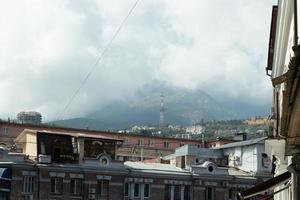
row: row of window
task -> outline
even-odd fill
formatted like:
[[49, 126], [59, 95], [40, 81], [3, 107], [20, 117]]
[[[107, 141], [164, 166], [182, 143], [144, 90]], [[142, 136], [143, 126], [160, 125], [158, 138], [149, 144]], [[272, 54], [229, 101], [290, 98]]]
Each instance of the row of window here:
[[[145, 142], [144, 139], [139, 139], [138, 141], [138, 145], [143, 146], [143, 145], [147, 145], [151, 147], [154, 147], [155, 145], [155, 144], [154, 140], [148, 140], [148, 143]], [[168, 142], [163, 142], [164, 149], [165, 148], [170, 148], [171, 146], [172, 145]], [[130, 142], [128, 138], [126, 138], [125, 137], [124, 142], [125, 145], [130, 144]]]
[[[130, 183], [125, 183], [124, 188], [124, 199], [140, 198], [143, 197], [143, 199], [149, 199], [150, 195], [150, 184]], [[109, 180], [101, 180], [97, 182], [97, 185], [91, 184], [87, 184], [87, 193], [88, 199], [99, 199], [104, 200], [108, 199], [109, 193]], [[59, 195], [63, 195], [63, 178], [59, 177], [52, 177], [50, 181], [51, 183], [50, 190], [51, 194]], [[70, 180], [70, 195], [81, 195], [83, 191], [83, 183], [82, 179], [78, 178], [74, 178]], [[34, 192], [35, 186], [35, 176], [23, 176], [23, 194], [30, 194]]]
[[149, 199], [150, 195], [150, 185], [147, 183], [125, 183], [124, 190], [124, 200], [135, 199], [139, 199], [141, 198], [146, 200]]
[[[108, 198], [109, 190], [108, 192], [109, 186], [109, 181], [107, 180], [99, 180], [96, 186], [92, 185], [93, 184], [88, 184], [88, 194], [89, 198], [94, 199], [93, 197], [97, 198], [106, 199]], [[60, 195], [63, 193], [63, 178], [59, 177], [52, 177], [50, 180], [50, 192], [51, 194]], [[83, 191], [83, 180], [79, 178], [74, 178], [70, 180], [70, 194], [75, 195], [81, 195]], [[35, 176], [24, 176], [23, 179], [23, 193], [28, 194], [30, 194], [34, 192], [35, 186]]]
[[[141, 199], [148, 200], [150, 197], [150, 183], [124, 183], [124, 200], [128, 200], [132, 199], [136, 200]], [[175, 185], [166, 184], [164, 190], [164, 200], [190, 200], [191, 186]], [[96, 199], [107, 200], [109, 196], [109, 180], [98, 180], [97, 185], [93, 184], [87, 184], [87, 196], [89, 200]], [[70, 194], [76, 196], [82, 195], [83, 191], [83, 179], [77, 178], [73, 178], [70, 182]], [[63, 178], [59, 177], [51, 177], [51, 186], [50, 193], [57, 195], [63, 195]], [[23, 176], [23, 194], [33, 194], [35, 187], [35, 176]], [[205, 191], [205, 198], [208, 200], [214, 200], [214, 187], [207, 187]], [[233, 196], [231, 190], [229, 197]]]

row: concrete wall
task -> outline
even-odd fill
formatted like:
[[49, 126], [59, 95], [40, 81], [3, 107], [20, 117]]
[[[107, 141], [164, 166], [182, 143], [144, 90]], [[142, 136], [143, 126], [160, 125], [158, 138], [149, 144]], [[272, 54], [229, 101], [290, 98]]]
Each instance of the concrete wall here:
[[[252, 145], [244, 146], [240, 147], [236, 147], [225, 149], [224, 150], [224, 155], [228, 155], [229, 165], [229, 166], [238, 168], [245, 171], [250, 172], [266, 173], [270, 172], [271, 168], [270, 164], [269, 167], [265, 168], [262, 166], [262, 155], [265, 151], [265, 145], [263, 144], [254, 144]], [[239, 162], [238, 160], [237, 158], [239, 158]]]
[[267, 152], [265, 150], [265, 145], [257, 145], [257, 171], [260, 173], [270, 173], [272, 168], [271, 161], [271, 159], [269, 155], [268, 154], [269, 165], [266, 167], [263, 166], [262, 158], [262, 154]]
[[38, 157], [37, 156], [37, 139], [36, 135], [31, 133], [27, 133], [25, 137], [26, 137], [26, 142], [24, 154], [34, 158]]
[[185, 157], [186, 166], [196, 165], [194, 164], [196, 164], [196, 156], [188, 155], [186, 156]]

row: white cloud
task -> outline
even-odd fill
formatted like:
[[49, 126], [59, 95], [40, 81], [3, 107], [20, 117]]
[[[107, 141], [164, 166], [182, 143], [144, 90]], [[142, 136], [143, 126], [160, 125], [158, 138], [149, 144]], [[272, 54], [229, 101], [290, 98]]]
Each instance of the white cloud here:
[[[191, 88], [201, 88], [215, 95], [224, 95], [244, 101], [246, 99], [268, 102], [271, 91], [269, 82], [264, 75], [270, 19], [272, 0], [265, 1], [235, 0], [230, 1], [222, 0], [190, 0], [186, 1], [178, 0], [141, 0], [136, 9], [130, 17], [109, 51], [105, 56], [67, 112], [65, 117], [81, 116], [114, 99], [126, 98], [131, 95], [144, 84], [155, 79], [168, 82], [177, 86]], [[2, 2], [0, 9], [0, 84], [0, 91], [4, 91], [0, 101], [1, 112], [0, 117], [12, 117], [21, 110], [36, 110], [42, 112], [46, 119], [50, 120], [56, 117], [96, 60], [97, 55], [104, 47], [135, 1], [131, 0], [94, 0], [88, 1], [52, 0], [44, 1], [34, 0], [22, 1], [13, 0]]]

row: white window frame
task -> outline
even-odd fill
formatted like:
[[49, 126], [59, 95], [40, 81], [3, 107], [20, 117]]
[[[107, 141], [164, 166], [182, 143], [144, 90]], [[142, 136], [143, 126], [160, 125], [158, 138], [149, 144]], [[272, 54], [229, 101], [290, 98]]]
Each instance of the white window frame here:
[[164, 148], [169, 149], [170, 147], [170, 143], [166, 141], [164, 143]]
[[[124, 200], [134, 199], [135, 200], [149, 200], [151, 196], [151, 184], [149, 183], [142, 183], [130, 182], [126, 182], [124, 185]], [[146, 197], [144, 191], [145, 193], [145, 186], [147, 185], [149, 186], [148, 197]], [[138, 196], [135, 196], [135, 186], [137, 183], [139, 190]], [[126, 196], [126, 184], [128, 184], [128, 188], [127, 193], [128, 193]]]
[[215, 191], [214, 187], [206, 187], [205, 190], [205, 199], [208, 199], [208, 188], [211, 188], [211, 199], [209, 200], [215, 200]]
[[[82, 193], [83, 186], [83, 182], [82, 179], [78, 178], [71, 178], [70, 181], [70, 194], [73, 195], [81, 195]], [[77, 188], [78, 184], [81, 184], [80, 191], [77, 191]], [[71, 183], [73, 180], [74, 182], [73, 188], [74, 186], [73, 191], [72, 193], [72, 187], [71, 189], [72, 184]]]
[[[169, 199], [170, 198], [172, 200], [176, 199], [175, 198], [175, 188], [176, 186], [179, 187], [179, 198], [180, 200], [184, 200], [184, 195], [185, 187], [189, 187], [189, 185], [185, 185], [171, 184], [166, 184], [165, 187], [168, 185], [170, 187], [170, 191], [168, 191], [168, 195], [170, 195]], [[165, 190], [164, 191], [165, 193]]]
[[35, 176], [25, 175], [27, 176], [23, 176], [23, 188], [22, 193], [27, 194], [32, 194], [34, 192], [35, 184]]
[[[97, 186], [96, 193], [97, 199], [103, 200], [106, 199], [108, 200], [110, 195], [109, 194], [109, 180], [101, 179], [103, 180], [98, 180], [97, 182]], [[103, 192], [104, 190], [103, 188], [104, 182], [107, 182], [108, 192], [107, 190], [107, 195], [102, 194], [105, 192]], [[99, 189], [98, 185], [101, 184], [101, 188], [100, 186], [101, 191], [98, 191], [98, 187]]]
[[138, 145], [141, 146], [145, 145], [144, 144], [144, 140], [140, 138], [138, 141]]
[[[135, 198], [139, 198], [141, 195], [141, 185], [138, 183], [133, 183], [133, 197]], [[138, 185], [138, 196], [135, 196], [135, 193], [136, 185]]]
[[[64, 186], [63, 185], [63, 178], [61, 177], [51, 177], [51, 179], [54, 179], [54, 191], [52, 191], [52, 184], [52, 180], [50, 180], [50, 184], [51, 184], [50, 188], [51, 190], [50, 192], [53, 194], [58, 195], [62, 195], [63, 193]], [[58, 186], [58, 182], [61, 181], [62, 189], [61, 187], [61, 192], [59, 192]]]
[[[151, 185], [149, 183], [145, 183], [141, 185], [141, 187], [142, 191], [141, 189], [142, 195], [141, 194], [142, 198], [142, 199], [146, 200], [150, 199], [150, 195], [151, 197], [150, 193], [151, 189]], [[148, 193], [148, 197], [145, 196], [145, 186], [148, 185], [149, 189]]]
[[9, 135], [9, 127], [2, 127], [1, 129], [1, 133], [4, 135]]

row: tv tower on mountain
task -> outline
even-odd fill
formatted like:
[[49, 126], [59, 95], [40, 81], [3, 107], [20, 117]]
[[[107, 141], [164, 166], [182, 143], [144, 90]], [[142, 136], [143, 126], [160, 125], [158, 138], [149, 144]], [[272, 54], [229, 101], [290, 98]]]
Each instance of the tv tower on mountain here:
[[164, 96], [163, 92], [161, 92], [160, 99], [160, 111], [159, 126], [160, 128], [164, 127]]

